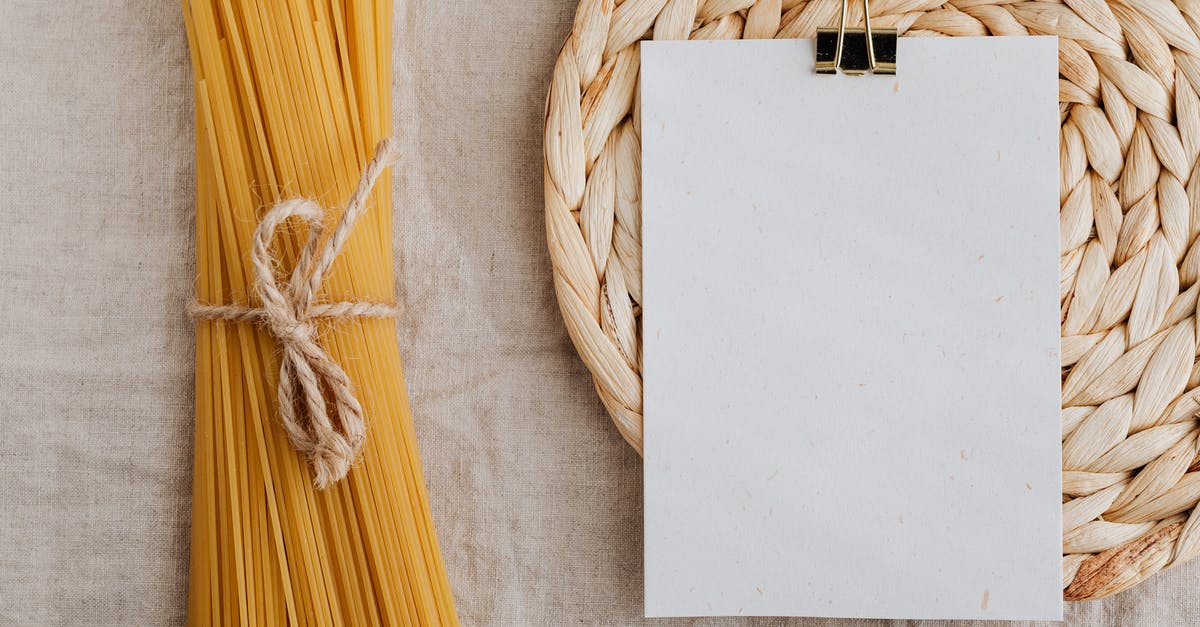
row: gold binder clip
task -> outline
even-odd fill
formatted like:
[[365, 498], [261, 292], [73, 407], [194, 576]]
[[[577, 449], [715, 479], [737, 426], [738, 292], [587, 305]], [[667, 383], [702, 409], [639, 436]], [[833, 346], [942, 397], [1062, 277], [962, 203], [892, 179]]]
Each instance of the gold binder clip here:
[[864, 28], [847, 28], [848, 0], [842, 0], [839, 28], [821, 28], [817, 30], [816, 49], [816, 72], [822, 74], [836, 74], [839, 67], [847, 75], [862, 75], [869, 71], [879, 74], [896, 75], [897, 33], [895, 29], [872, 29], [869, 14], [869, 0], [863, 0]]

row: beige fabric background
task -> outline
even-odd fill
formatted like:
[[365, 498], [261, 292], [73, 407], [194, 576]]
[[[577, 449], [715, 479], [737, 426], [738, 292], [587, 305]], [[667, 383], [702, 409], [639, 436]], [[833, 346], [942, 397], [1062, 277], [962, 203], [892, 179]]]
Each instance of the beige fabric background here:
[[[50, 2], [0, 1], [0, 291], [0, 473], [0, 625], [174, 625], [184, 620], [190, 499], [193, 337], [182, 308], [191, 291], [193, 159], [190, 69], [179, 7], [161, 0]], [[398, 326], [440, 536], [464, 624], [641, 624], [641, 463], [611, 428], [558, 318], [545, 248], [541, 192], [541, 128], [546, 80], [574, 12], [573, 0], [400, 2], [396, 12], [396, 119], [408, 157], [397, 186], [398, 293], [407, 309]], [[1106, 602], [1069, 606], [1068, 618], [1077, 624], [1164, 625], [1200, 623], [1200, 562], [1193, 562]]]

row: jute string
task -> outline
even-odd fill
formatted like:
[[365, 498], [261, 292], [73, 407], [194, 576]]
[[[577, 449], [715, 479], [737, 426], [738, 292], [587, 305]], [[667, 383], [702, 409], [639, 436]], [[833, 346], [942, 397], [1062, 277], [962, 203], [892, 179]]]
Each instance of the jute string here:
[[[345, 476], [365, 443], [366, 429], [364, 414], [347, 374], [318, 343], [316, 320], [323, 319], [336, 321], [357, 318], [394, 318], [399, 310], [392, 304], [356, 301], [315, 303], [322, 281], [365, 209], [367, 199], [380, 174], [399, 159], [398, 143], [390, 137], [379, 142], [374, 157], [367, 165], [333, 233], [321, 247], [324, 209], [310, 199], [296, 198], [280, 201], [263, 216], [255, 231], [251, 257], [255, 278], [255, 292], [262, 305], [255, 307], [235, 304], [221, 305], [193, 303], [189, 312], [194, 319], [260, 323], [278, 343], [281, 359], [277, 392], [281, 419], [293, 447], [307, 458], [315, 474], [315, 485], [322, 490]], [[274, 275], [278, 262], [270, 248], [277, 228], [292, 216], [307, 220], [310, 234], [287, 283], [281, 286]]]

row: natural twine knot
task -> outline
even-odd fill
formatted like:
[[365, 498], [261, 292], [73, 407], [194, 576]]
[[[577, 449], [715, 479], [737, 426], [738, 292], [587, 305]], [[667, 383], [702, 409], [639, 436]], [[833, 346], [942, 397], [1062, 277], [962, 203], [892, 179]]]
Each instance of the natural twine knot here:
[[[298, 198], [281, 201], [263, 216], [256, 229], [251, 255], [255, 276], [255, 291], [262, 306], [193, 304], [189, 311], [194, 318], [261, 323], [280, 347], [281, 361], [277, 394], [282, 422], [294, 448], [306, 456], [315, 473], [315, 485], [322, 490], [345, 476], [365, 443], [366, 427], [362, 408], [343, 369], [322, 348], [317, 339], [315, 319], [392, 318], [399, 312], [394, 305], [359, 301], [313, 303], [323, 279], [366, 206], [365, 202], [380, 174], [399, 159], [398, 143], [389, 137], [379, 143], [332, 235], [320, 249], [324, 210], [312, 200]], [[275, 229], [293, 215], [309, 222], [309, 237], [286, 285], [280, 286], [275, 277], [276, 260], [270, 251]]]

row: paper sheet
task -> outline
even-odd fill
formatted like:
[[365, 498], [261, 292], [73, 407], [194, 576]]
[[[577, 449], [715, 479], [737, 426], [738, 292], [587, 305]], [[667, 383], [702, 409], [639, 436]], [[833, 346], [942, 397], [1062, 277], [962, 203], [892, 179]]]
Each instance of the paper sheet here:
[[646, 42], [642, 49], [645, 480], [645, 610], [647, 615], [783, 615], [915, 618], [1058, 619], [1061, 615], [1061, 543], [1059, 379], [1057, 47], [1055, 38], [900, 38], [898, 77], [814, 75], [812, 41]]

